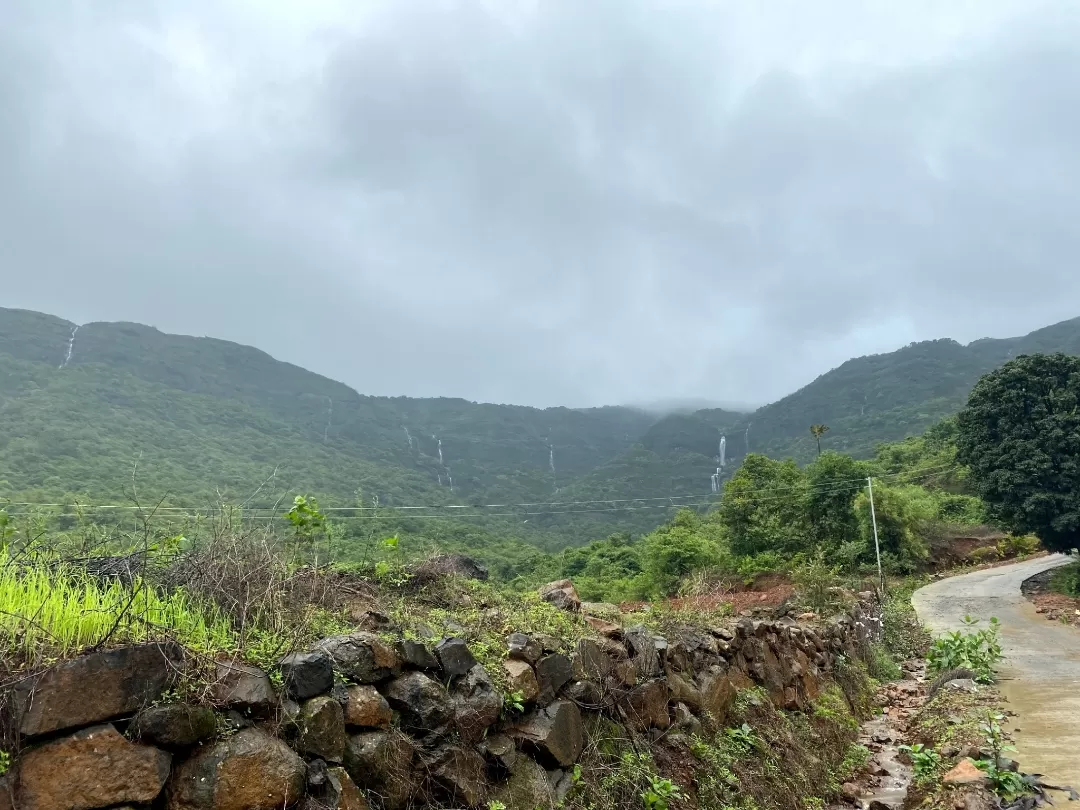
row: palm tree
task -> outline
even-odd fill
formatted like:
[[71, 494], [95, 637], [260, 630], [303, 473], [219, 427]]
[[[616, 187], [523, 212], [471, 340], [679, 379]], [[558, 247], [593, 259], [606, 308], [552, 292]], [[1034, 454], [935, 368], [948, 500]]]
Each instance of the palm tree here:
[[824, 424], [814, 424], [810, 426], [810, 431], [817, 443], [817, 450], [819, 457], [821, 453], [821, 438], [825, 433], [829, 431], [829, 427]]

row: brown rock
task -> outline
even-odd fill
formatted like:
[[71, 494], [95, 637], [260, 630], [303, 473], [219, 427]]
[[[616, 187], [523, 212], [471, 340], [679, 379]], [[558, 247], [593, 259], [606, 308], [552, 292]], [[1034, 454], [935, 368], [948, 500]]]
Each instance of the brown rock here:
[[540, 694], [540, 690], [535, 673], [530, 665], [525, 661], [513, 659], [506, 659], [502, 665], [507, 674], [508, 682], [511, 693], [518, 693], [524, 702], [534, 702]]
[[668, 690], [664, 681], [654, 680], [638, 686], [631, 690], [624, 700], [620, 703], [620, 708], [630, 726], [642, 731], [652, 728], [666, 729], [671, 723], [667, 707], [668, 703]]
[[283, 742], [256, 728], [246, 728], [215, 744], [204, 747], [175, 770], [169, 783], [167, 810], [280, 810], [296, 803], [302, 798], [305, 779], [305, 763]]
[[91, 724], [133, 713], [156, 700], [174, 681], [182, 660], [182, 651], [174, 644], [146, 644], [131, 646], [72, 659], [19, 682], [12, 689], [12, 699], [19, 730], [24, 736], [33, 736]]
[[592, 616], [585, 616], [584, 619], [594, 630], [603, 635], [612, 638], [622, 637], [623, 629], [620, 625], [604, 619]]
[[150, 803], [161, 791], [169, 774], [171, 755], [152, 747], [129, 742], [111, 725], [100, 725], [81, 730], [70, 736], [47, 743], [24, 753], [18, 764], [18, 807], [22, 810], [86, 810], [125, 803]]
[[371, 728], [385, 728], [389, 726], [392, 718], [392, 710], [385, 698], [372, 686], [368, 685], [348, 686], [347, 693], [347, 701], [344, 711], [344, 721], [347, 726]]
[[722, 668], [714, 667], [699, 678], [702, 697], [702, 708], [712, 717], [714, 721], [721, 724], [725, 721], [733, 703], [738, 689], [732, 678]]
[[970, 759], [963, 759], [942, 777], [943, 783], [951, 786], [974, 785], [988, 785], [988, 778], [986, 773], [977, 768]]
[[848, 803], [855, 804], [858, 800], [861, 794], [859, 787], [855, 783], [847, 782], [841, 786], [841, 796], [844, 801]]
[[571, 611], [578, 611], [581, 606], [581, 600], [571, 580], [564, 579], [542, 586], [539, 590], [539, 595], [546, 601], [561, 609]]
[[304, 810], [370, 810], [370, 805], [362, 792], [344, 769], [340, 767], [333, 767], [326, 771], [325, 783], [316, 789], [306, 798], [303, 806]]
[[684, 703], [693, 710], [700, 711], [703, 705], [703, 696], [701, 690], [676, 673], [672, 672], [667, 677], [667, 684], [672, 701]]

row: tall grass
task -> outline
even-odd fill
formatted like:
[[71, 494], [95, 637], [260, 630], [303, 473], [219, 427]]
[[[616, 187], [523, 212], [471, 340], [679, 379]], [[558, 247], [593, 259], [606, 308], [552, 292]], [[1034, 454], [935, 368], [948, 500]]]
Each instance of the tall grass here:
[[95, 645], [172, 638], [192, 648], [209, 651], [234, 649], [236, 645], [235, 635], [228, 620], [217, 610], [194, 602], [181, 589], [164, 594], [138, 581], [129, 587], [117, 581], [102, 582], [82, 572], [44, 567], [18, 568], [10, 564], [0, 568], [0, 649], [23, 659], [33, 659], [43, 655], [62, 657]]

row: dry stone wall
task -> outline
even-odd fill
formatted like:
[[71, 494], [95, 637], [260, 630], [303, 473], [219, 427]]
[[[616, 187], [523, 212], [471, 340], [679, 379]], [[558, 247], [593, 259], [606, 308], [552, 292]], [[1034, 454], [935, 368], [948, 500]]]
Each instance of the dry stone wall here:
[[[762, 686], [777, 706], [798, 711], [818, 694], [840, 656], [857, 657], [879, 627], [864, 602], [827, 622], [744, 618], [722, 626], [681, 626], [664, 637], [641, 626], [622, 627], [608, 618], [585, 617], [595, 632], [572, 645], [523, 631], [510, 634], [498, 681], [509, 686], [504, 694], [461, 638], [446, 638], [431, 646], [364, 631], [322, 640], [311, 649], [286, 656], [274, 674], [232, 661], [218, 661], [207, 705], [190, 705], [169, 700], [185, 666], [185, 652], [171, 643], [138, 645], [85, 655], [23, 679], [6, 694], [7, 721], [18, 733], [18, 756], [0, 784], [0, 810], [56, 810], [60, 808], [153, 807], [171, 810], [271, 810], [285, 808], [354, 810], [423, 807], [483, 807], [496, 800], [512, 810], [552, 806], [570, 786], [570, 772], [587, 745], [587, 716], [597, 713], [639, 735], [657, 735], [673, 728], [694, 733], [705, 721], [722, 725], [740, 688]], [[544, 597], [566, 610], [583, 611], [570, 582], [548, 585]]]

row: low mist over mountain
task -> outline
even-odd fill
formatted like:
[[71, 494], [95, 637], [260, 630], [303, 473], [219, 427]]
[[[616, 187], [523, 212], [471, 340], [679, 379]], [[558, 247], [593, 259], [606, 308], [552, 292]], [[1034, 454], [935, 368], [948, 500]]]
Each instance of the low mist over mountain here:
[[15, 502], [69, 502], [76, 498], [104, 503], [158, 502], [194, 510], [225, 500], [271, 510], [296, 493], [314, 493], [329, 507], [364, 506], [435, 523], [450, 535], [466, 524], [482, 526], [547, 549], [582, 543], [613, 531], [643, 531], [663, 521], [677, 505], [708, 505], [722, 436], [726, 437], [724, 478], [749, 450], [806, 460], [817, 451], [807, 428], [814, 423], [829, 424], [824, 446], [862, 456], [870, 456], [876, 444], [913, 435], [959, 409], [977, 377], [1011, 357], [1036, 350], [1080, 353], [1080, 318], [1015, 338], [979, 340], [967, 346], [945, 339], [913, 344], [894, 352], [852, 359], [787, 397], [749, 413], [716, 408], [657, 415], [637, 407], [537, 408], [442, 398], [371, 397], [250, 347], [215, 339], [171, 335], [134, 323], [73, 324], [50, 315], [0, 308], [0, 496]]

